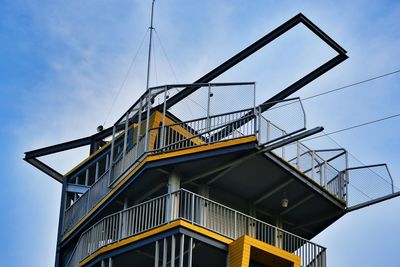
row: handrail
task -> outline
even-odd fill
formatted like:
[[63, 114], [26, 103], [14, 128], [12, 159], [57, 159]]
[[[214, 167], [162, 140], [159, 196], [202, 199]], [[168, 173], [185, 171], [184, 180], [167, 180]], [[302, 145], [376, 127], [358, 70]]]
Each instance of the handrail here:
[[[259, 142], [262, 142], [260, 136], [262, 127], [266, 126], [261, 123], [267, 122], [266, 127], [270, 128], [275, 129], [274, 133], [280, 133], [276, 136], [267, 136], [267, 142], [272, 142], [294, 133], [287, 133], [275, 124], [265, 118], [263, 114], [259, 112], [246, 116], [242, 114], [254, 110], [251, 108], [239, 110], [181, 122], [166, 125], [159, 127], [150, 128], [145, 135], [151, 135], [153, 131], [161, 131], [162, 137], [155, 139], [154, 148], [143, 142], [143, 136], [140, 140], [139, 145], [135, 142], [129, 146], [126, 152], [123, 151], [118, 157], [115, 157], [109, 167], [95, 183], [70, 206], [65, 211], [63, 230], [64, 234], [68, 232], [82, 217], [92, 209], [93, 205], [110, 191], [109, 187], [113, 186], [120, 176], [124, 174], [128, 170], [141, 158], [145, 155], [156, 153], [162, 153], [166, 151], [173, 151], [186, 148], [208, 144], [211, 140], [207, 139], [207, 135], [216, 131], [226, 126], [245, 121], [244, 128], [244, 132], [239, 135], [235, 132], [233, 132], [222, 140], [230, 140], [245, 136], [258, 135]], [[327, 189], [334, 195], [337, 195], [338, 189], [331, 186]], [[101, 189], [96, 185], [101, 181], [107, 188]], [[182, 131], [186, 131], [186, 136], [179, 136], [182, 132], [177, 134], [178, 128]], [[130, 153], [136, 148], [139, 153]], [[310, 150], [307, 146], [301, 144], [304, 148]], [[286, 145], [281, 148], [283, 153]], [[174, 133], [174, 138], [168, 135]], [[125, 153], [125, 159], [122, 161], [123, 155]], [[102, 181], [107, 178], [109, 182]], [[166, 130], [161, 130], [163, 126]], [[306, 174], [305, 170], [301, 170]], [[323, 181], [315, 181], [320, 183]], [[347, 185], [343, 182], [343, 186]], [[214, 142], [219, 140], [212, 140]]]
[[[215, 127], [207, 131], [203, 132], [199, 134], [193, 135], [187, 138], [167, 145], [157, 149], [153, 149], [156, 151], [159, 151], [175, 145], [182, 143], [195, 138], [199, 138], [201, 136], [214, 131], [222, 128], [226, 126], [226, 124], [222, 124], [222, 125]], [[253, 115], [247, 115], [249, 116], [242, 117], [236, 120], [231, 121], [228, 123], [232, 123], [239, 122], [246, 119], [253, 117], [255, 116]], [[169, 125], [163, 126], [166, 127], [181, 125], [185, 125], [187, 123], [180, 123], [182, 124]], [[158, 128], [152, 128], [154, 129], [150, 129], [150, 131], [156, 129]]]
[[[301, 266], [325, 267], [325, 254], [326, 248], [299, 236], [255, 218], [185, 189], [181, 189], [174, 192], [159, 196], [126, 209], [106, 216], [82, 233], [67, 263], [67, 267], [77, 266], [82, 260], [91, 255], [101, 248], [105, 246], [180, 219], [188, 221], [199, 226], [218, 233], [234, 240], [245, 234], [264, 242], [282, 249], [301, 257]], [[211, 219], [212, 223], [206, 219]]]

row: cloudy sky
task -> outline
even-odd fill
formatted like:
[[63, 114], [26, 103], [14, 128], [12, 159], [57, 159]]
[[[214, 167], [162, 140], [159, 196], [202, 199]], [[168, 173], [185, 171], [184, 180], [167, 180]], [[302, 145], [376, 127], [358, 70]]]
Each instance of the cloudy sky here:
[[[25, 151], [93, 134], [99, 124], [111, 125], [145, 89], [147, 32], [151, 0], [116, 0], [56, 1], [0, 0], [0, 128], [2, 180], [0, 208], [0, 255], [3, 266], [52, 266], [54, 262], [61, 185], [21, 160]], [[155, 20], [156, 34], [151, 85], [170, 83], [190, 83], [228, 58], [299, 12], [303, 13], [348, 51], [349, 59], [302, 90], [297, 96], [305, 97], [375, 76], [400, 69], [400, 1], [304, 1], [230, 0], [224, 1], [160, 0], [156, 2]], [[328, 248], [328, 266], [398, 266], [397, 254], [400, 243], [400, 199], [395, 199], [347, 215], [315, 238], [316, 242]], [[301, 26], [220, 77], [217, 81], [257, 81], [257, 102], [260, 103], [331, 57], [333, 53]], [[400, 75], [396, 74], [338, 92], [305, 101], [308, 128], [323, 125], [328, 132], [398, 113]], [[400, 185], [399, 142], [400, 118], [389, 120], [332, 136], [336, 142], [345, 147], [359, 160], [366, 164], [387, 162], [396, 182]], [[46, 158], [46, 162], [63, 172], [82, 159], [88, 151], [80, 150], [73, 153]], [[138, 54], [119, 95], [119, 90], [132, 60]], [[332, 140], [318, 143], [315, 139], [310, 145], [321, 146], [334, 146]], [[114, 106], [110, 109], [117, 94]]]

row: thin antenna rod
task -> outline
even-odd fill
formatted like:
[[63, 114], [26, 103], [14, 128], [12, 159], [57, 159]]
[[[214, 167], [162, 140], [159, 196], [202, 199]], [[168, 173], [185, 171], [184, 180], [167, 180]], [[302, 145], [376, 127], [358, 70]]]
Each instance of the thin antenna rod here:
[[147, 75], [146, 87], [146, 91], [149, 89], [150, 73], [151, 58], [152, 42], [152, 34], [154, 29], [153, 26], [153, 18], [154, 6], [155, 0], [152, 1], [151, 16], [151, 21], [149, 29], [150, 29], [149, 46], [148, 54]]

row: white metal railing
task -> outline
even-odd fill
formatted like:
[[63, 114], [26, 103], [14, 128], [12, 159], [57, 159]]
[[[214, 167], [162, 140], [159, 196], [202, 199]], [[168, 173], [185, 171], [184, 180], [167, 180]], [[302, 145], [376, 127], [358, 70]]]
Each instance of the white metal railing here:
[[182, 219], [220, 234], [232, 239], [236, 239], [243, 235], [247, 235], [301, 257], [301, 266], [326, 267], [326, 249], [321, 246], [303, 238], [223, 205], [182, 188], [181, 190], [155, 198], [127, 209], [105, 217], [87, 230], [81, 235], [67, 266], [72, 267], [78, 266], [79, 262], [92, 254], [102, 247], [107, 245], [155, 228], [178, 219]]
[[[138, 160], [149, 154], [155, 154], [173, 151], [249, 136], [257, 136], [259, 144], [268, 144], [294, 133], [288, 133], [267, 119], [256, 109], [251, 108], [232, 112], [215, 115], [187, 121], [170, 124], [150, 129], [144, 134], [139, 136], [136, 142], [123, 153], [116, 155], [110, 168], [74, 203], [65, 212], [63, 230], [63, 234], [67, 233], [80, 220], [110, 191], [114, 183], [137, 164]], [[346, 174], [333, 166], [316, 152], [310, 149], [300, 142], [283, 146], [274, 150], [274, 153], [293, 165], [338, 198], [345, 200], [347, 195], [346, 186]], [[139, 140], [139, 145], [135, 144]]]
[[210, 116], [188, 121], [170, 124], [163, 126], [150, 129], [148, 134], [151, 136], [158, 136], [154, 140], [154, 144], [149, 146], [151, 152], [156, 153], [179, 150], [201, 145], [209, 144], [214, 142], [227, 140], [254, 135], [256, 131], [255, 124], [255, 120], [254, 109], [245, 109], [238, 111], [215, 115]]
[[[228, 140], [248, 136], [255, 135], [256, 129], [254, 115], [248, 113], [254, 109], [245, 109], [239, 111], [215, 115], [204, 118], [166, 125], [162, 128], [160, 127], [149, 129], [147, 133], [139, 137], [139, 145], [134, 144], [126, 150], [126, 153], [121, 153], [115, 157], [111, 166], [89, 189], [68, 208], [65, 211], [62, 233], [65, 234], [70, 230], [105, 196], [110, 192], [113, 184], [128, 171], [133, 168], [144, 155], [173, 151], [212, 143], [223, 140]], [[235, 131], [228, 131], [227, 126], [235, 127]], [[150, 136], [154, 138], [145, 138], [145, 136]], [[241, 122], [246, 119], [246, 123]]]
[[[344, 201], [347, 201], [347, 183], [348, 179], [346, 171], [347, 165], [347, 152], [343, 150], [343, 152], [331, 158], [331, 159], [323, 157], [318, 151], [312, 149], [305, 145], [300, 141], [279, 147], [271, 152], [280, 157], [298, 169], [310, 178], [323, 187], [333, 195]], [[258, 139], [267, 144], [288, 135], [288, 133], [267, 119], [261, 114], [258, 119], [261, 128], [258, 134]], [[337, 162], [340, 158], [343, 159], [343, 166], [339, 169], [331, 164], [331, 161], [336, 160]]]

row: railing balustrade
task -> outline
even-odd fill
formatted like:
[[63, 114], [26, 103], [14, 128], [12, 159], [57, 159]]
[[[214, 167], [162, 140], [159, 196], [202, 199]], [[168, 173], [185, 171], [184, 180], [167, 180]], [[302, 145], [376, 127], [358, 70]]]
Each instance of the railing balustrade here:
[[327, 250], [323, 247], [303, 238], [223, 205], [182, 188], [181, 190], [161, 196], [105, 217], [83, 233], [78, 242], [67, 265], [69, 267], [75, 267], [84, 259], [103, 247], [107, 245], [152, 229], [179, 219], [185, 220], [191, 223], [225, 236], [234, 240], [243, 235], [247, 235], [301, 257], [301, 266], [326, 267], [325, 254]]
[[[286, 132], [257, 112], [251, 108], [222, 114], [210, 116], [188, 121], [175, 123], [149, 129], [147, 133], [148, 139], [142, 134], [138, 139], [140, 145], [132, 144], [125, 153], [121, 152], [108, 170], [74, 203], [65, 211], [63, 230], [63, 234], [67, 233], [77, 223], [110, 191], [113, 185], [145, 155], [169, 152], [208, 144], [216, 142], [256, 135], [260, 144], [265, 144], [277, 141], [291, 134]], [[293, 165], [338, 198], [345, 200], [344, 187], [347, 186], [345, 174], [335, 168], [318, 154], [300, 142], [284, 145], [272, 152]]]

